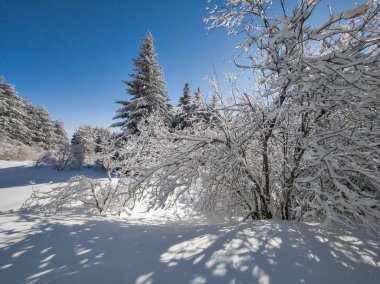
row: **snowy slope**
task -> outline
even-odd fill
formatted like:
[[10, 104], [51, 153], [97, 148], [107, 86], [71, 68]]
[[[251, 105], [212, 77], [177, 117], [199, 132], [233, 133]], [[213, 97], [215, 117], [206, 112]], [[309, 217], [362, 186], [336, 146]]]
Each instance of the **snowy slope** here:
[[[137, 212], [128, 217], [118, 217], [76, 216], [65, 214], [51, 217], [24, 215], [15, 211], [28, 195], [29, 186], [23, 183], [30, 177], [24, 177], [20, 174], [36, 171], [24, 163], [1, 162], [0, 171], [0, 283], [218, 283], [379, 283], [380, 275], [380, 243], [379, 236], [370, 236], [363, 231], [334, 228], [324, 228], [318, 225], [278, 221], [259, 221], [247, 224], [220, 223], [210, 222], [199, 217], [192, 223], [194, 216], [179, 207], [176, 214], [164, 211], [147, 213]], [[48, 187], [53, 185], [66, 175], [74, 173], [59, 173], [49, 169], [42, 168], [39, 176], [34, 177], [35, 183]], [[102, 177], [100, 173], [90, 169], [85, 169], [86, 174]]]

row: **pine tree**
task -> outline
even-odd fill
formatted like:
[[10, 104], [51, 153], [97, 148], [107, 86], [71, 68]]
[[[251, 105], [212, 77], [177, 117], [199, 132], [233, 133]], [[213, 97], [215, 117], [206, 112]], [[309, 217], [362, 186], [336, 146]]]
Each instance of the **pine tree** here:
[[207, 104], [206, 119], [206, 121], [212, 125], [214, 124], [214, 122], [219, 115], [219, 110], [218, 110], [220, 102], [220, 101], [217, 95], [215, 94], [214, 94], [211, 100], [212, 101]]
[[177, 123], [176, 123], [178, 128], [183, 129], [190, 126], [191, 126], [192, 114], [192, 98], [190, 94], [191, 90], [188, 82], [186, 82], [183, 89], [183, 95], [180, 97], [178, 107], [179, 105], [179, 112], [176, 119]]
[[28, 100], [18, 95], [13, 85], [4, 82], [4, 80], [0, 75], [0, 135], [4, 136], [30, 146], [37, 146], [46, 149], [53, 149], [67, 141], [67, 136], [62, 122], [56, 122], [52, 121], [50, 115], [44, 107], [36, 107]]
[[205, 108], [204, 101], [200, 88], [197, 88], [197, 89], [194, 94], [194, 103], [193, 103], [195, 111], [203, 111]]
[[63, 122], [59, 120], [55, 120], [57, 121], [53, 121], [54, 137], [54, 144], [58, 146], [60, 146], [66, 144], [68, 141], [68, 136], [65, 130]]
[[131, 95], [132, 99], [130, 101], [120, 100], [116, 102], [122, 105], [113, 119], [121, 119], [121, 121], [114, 123], [111, 127], [121, 127], [123, 132], [135, 133], [139, 133], [138, 126], [139, 122], [154, 112], [159, 112], [164, 119], [168, 114], [167, 105], [168, 97], [162, 69], [157, 60], [157, 55], [155, 51], [153, 38], [151, 33], [148, 32], [140, 48], [140, 52], [138, 58], [133, 60], [134, 69], [135, 73], [128, 75], [133, 79], [122, 81], [128, 85], [127, 93]]
[[209, 123], [210, 119], [210, 114], [207, 110], [200, 88], [197, 88], [197, 89], [194, 94], [192, 108], [192, 114], [194, 122], [203, 123]]
[[71, 154], [72, 156], [71, 167], [74, 168], [78, 169], [83, 165], [85, 157], [85, 150], [83, 146], [80, 141], [80, 138], [77, 132], [75, 132], [72, 137], [71, 142]]
[[210, 113], [212, 114], [216, 114], [218, 111], [218, 107], [219, 103], [218, 98], [215, 94], [212, 98], [211, 102], [208, 107]]
[[179, 106], [185, 108], [189, 108], [191, 104], [191, 102], [190, 87], [188, 82], [186, 82], [184, 87], [183, 90], [183, 95], [180, 97], [179, 102]]
[[0, 132], [12, 139], [17, 140], [25, 144], [30, 144], [30, 138], [29, 131], [27, 125], [28, 120], [29, 122], [27, 111], [28, 105], [28, 101], [18, 96], [13, 86], [4, 82], [4, 79], [0, 79]]
[[38, 133], [37, 140], [36, 142], [41, 144], [45, 149], [53, 149], [55, 145], [54, 144], [54, 125], [49, 113], [47, 111], [43, 106], [39, 106], [35, 109], [37, 110], [37, 114], [36, 118], [37, 122], [37, 127]]
[[75, 134], [74, 132], [73, 138], [74, 144], [79, 144], [81, 145], [83, 149], [84, 159], [87, 164], [92, 164], [96, 158], [95, 156], [96, 152], [97, 134], [97, 128], [92, 127], [88, 125], [79, 125], [76, 129]]
[[102, 153], [104, 148], [109, 142], [111, 139], [111, 132], [106, 128], [100, 127], [96, 127], [93, 129], [94, 141], [94, 152], [97, 153]]

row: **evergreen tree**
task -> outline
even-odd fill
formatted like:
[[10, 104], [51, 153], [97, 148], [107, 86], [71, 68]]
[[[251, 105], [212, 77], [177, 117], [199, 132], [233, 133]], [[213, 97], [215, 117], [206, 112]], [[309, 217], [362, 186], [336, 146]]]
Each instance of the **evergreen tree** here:
[[65, 130], [63, 122], [59, 120], [55, 120], [57, 121], [53, 121], [54, 136], [54, 144], [57, 145], [63, 145], [68, 142], [68, 136]]
[[177, 115], [177, 120], [176, 118], [177, 123], [177, 127], [181, 129], [191, 126], [192, 114], [192, 98], [190, 94], [191, 90], [188, 82], [186, 82], [183, 89], [183, 95], [180, 97], [178, 107], [179, 105], [179, 112]]
[[41, 144], [46, 149], [50, 149], [54, 148], [54, 125], [49, 113], [47, 111], [43, 106], [38, 106], [36, 110], [37, 110], [37, 125], [38, 133], [37, 140], [36, 142]]
[[204, 101], [200, 88], [197, 88], [197, 89], [194, 94], [194, 104], [193, 102], [194, 110], [197, 111], [203, 111], [205, 108]]
[[18, 96], [13, 86], [4, 82], [2, 78], [0, 81], [0, 132], [1, 132], [10, 138], [17, 140], [25, 144], [30, 144], [30, 137], [27, 125], [28, 118], [27, 111], [28, 105], [28, 101], [25, 100]]
[[190, 91], [190, 87], [188, 82], [186, 82], [184, 87], [183, 90], [183, 95], [180, 97], [179, 102], [179, 106], [185, 108], [189, 108], [191, 104], [191, 98]]
[[207, 110], [204, 101], [200, 88], [197, 88], [197, 89], [194, 94], [194, 97], [192, 107], [192, 114], [194, 122], [201, 122], [206, 124], [209, 123], [210, 119], [210, 114]]
[[83, 165], [85, 156], [85, 150], [82, 144], [81, 143], [79, 135], [77, 132], [75, 132], [72, 137], [71, 142], [71, 151], [72, 159], [71, 164], [72, 168], [74, 168], [78, 169]]
[[122, 81], [128, 85], [127, 93], [131, 95], [132, 99], [129, 101], [120, 100], [116, 102], [122, 105], [113, 119], [122, 119], [111, 126], [115, 127], [121, 127], [123, 133], [127, 131], [130, 133], [139, 133], [138, 126], [139, 122], [152, 113], [157, 112], [161, 114], [164, 119], [168, 115], [167, 105], [168, 97], [162, 69], [157, 60], [157, 55], [154, 48], [154, 43], [152, 33], [148, 32], [140, 48], [140, 52], [138, 58], [133, 60], [134, 69], [135, 73], [129, 75], [131, 80]]
[[214, 94], [211, 100], [212, 101], [207, 104], [206, 117], [206, 121], [212, 125], [210, 126], [214, 125], [214, 123], [216, 119], [219, 115], [219, 109], [218, 111], [220, 101], [217, 95], [215, 94]]
[[93, 130], [95, 148], [94, 146], [94, 152], [97, 153], [102, 153], [104, 148], [108, 145], [111, 139], [111, 133], [107, 128], [99, 127], [95, 127]]
[[0, 77], [0, 135], [16, 140], [24, 144], [32, 146], [39, 146], [45, 149], [53, 149], [67, 141], [67, 136], [62, 122], [61, 121], [58, 126], [53, 120], [52, 122], [50, 115], [44, 107], [36, 107], [28, 100], [19, 96], [12, 85], [5, 83], [3, 78]]
[[94, 154], [96, 141], [96, 130], [92, 127], [88, 125], [81, 125], [77, 127], [76, 132], [78, 142], [83, 146], [85, 153], [86, 156], [89, 157], [93, 154]]
[[209, 112], [213, 115], [216, 115], [218, 111], [218, 107], [219, 103], [218, 98], [215, 94], [212, 98], [211, 102], [208, 107]]

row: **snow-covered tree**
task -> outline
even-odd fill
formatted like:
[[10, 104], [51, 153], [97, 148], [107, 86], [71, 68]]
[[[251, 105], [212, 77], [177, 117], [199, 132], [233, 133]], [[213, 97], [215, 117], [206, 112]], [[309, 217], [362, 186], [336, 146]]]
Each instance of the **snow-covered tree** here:
[[217, 94], [218, 94], [219, 91], [214, 88], [215, 93], [212, 97], [211, 101], [208, 105], [207, 107], [210, 114], [217, 114], [220, 103], [220, 99]]
[[197, 123], [202, 123], [206, 125], [208, 125], [210, 122], [211, 115], [209, 111], [208, 110], [201, 92], [200, 88], [198, 87], [196, 91], [195, 90], [194, 95], [192, 99], [191, 111], [192, 119], [192, 124]]
[[1, 95], [0, 104], [0, 131], [5, 135], [11, 138], [30, 145], [31, 141], [30, 133], [29, 129], [27, 125], [28, 117], [27, 109], [32, 105], [27, 101], [18, 96], [13, 85], [5, 83], [2, 78], [0, 82], [0, 97]]
[[50, 149], [54, 148], [55, 132], [54, 134], [55, 129], [54, 124], [51, 118], [49, 113], [47, 111], [43, 106], [38, 106], [36, 109], [36, 118], [35, 118], [37, 122], [36, 127], [37, 125], [37, 133], [38, 133], [35, 138], [35, 142], [44, 144], [46, 149]]
[[95, 145], [94, 152], [97, 153], [102, 153], [105, 146], [111, 138], [112, 135], [108, 128], [99, 127], [95, 127], [93, 131], [94, 132], [93, 137], [94, 135], [94, 141]]
[[187, 82], [186, 82], [183, 89], [183, 93], [181, 97], [179, 99], [179, 106], [185, 108], [190, 108], [191, 102], [192, 101], [190, 93], [191, 92], [189, 83]]
[[59, 121], [54, 121], [55, 133], [60, 135], [55, 136], [55, 139], [60, 139], [59, 144], [60, 146], [47, 152], [40, 157], [36, 163], [36, 166], [45, 165], [49, 165], [59, 170], [62, 170], [68, 167], [78, 168], [85, 163], [90, 166], [95, 165], [101, 165], [108, 169], [110, 168], [110, 165], [113, 158], [113, 152], [115, 151], [114, 138], [108, 129], [99, 127], [93, 127], [86, 125], [79, 125], [73, 135], [70, 143], [65, 139], [63, 139], [63, 133], [62, 123]]
[[76, 167], [77, 157], [74, 158], [73, 154], [76, 152], [72, 150], [72, 146], [67, 142], [63, 144], [62, 143], [60, 147], [54, 150], [49, 151], [40, 156], [37, 160], [35, 164], [36, 167], [45, 166], [50, 166], [60, 171], [64, 170], [66, 167], [70, 165]]
[[[107, 212], [119, 214], [133, 208], [137, 200], [146, 199], [148, 207], [156, 208], [158, 204], [164, 205], [166, 200], [169, 196], [170, 191], [168, 190], [167, 194], [161, 191], [161, 185], [159, 181], [155, 179], [155, 167], [163, 162], [161, 158], [174, 147], [174, 142], [168, 139], [169, 127], [164, 122], [156, 119], [157, 114], [153, 113], [145, 119], [139, 122], [138, 128], [140, 131], [139, 135], [129, 133], [125, 139], [116, 140], [118, 147], [117, 151], [120, 159], [112, 159], [116, 149], [113, 147], [113, 152], [109, 157], [108, 164], [105, 166], [109, 174], [109, 180], [105, 182], [82, 177], [76, 177], [68, 181], [68, 183], [62, 187], [57, 188], [47, 193], [36, 188], [31, 197], [25, 204], [26, 207], [50, 213], [55, 213], [64, 207], [68, 207], [73, 203], [81, 202], [85, 207], [91, 211], [95, 209], [100, 213]], [[75, 133], [72, 141], [72, 150], [81, 150], [73, 147], [82, 145], [77, 144], [78, 139]], [[40, 199], [46, 199], [46, 203], [41, 206]], [[79, 154], [84, 152], [83, 147]], [[75, 159], [77, 152], [73, 153]], [[77, 156], [80, 163], [80, 155]], [[118, 179], [112, 179], [115, 175]]]
[[82, 143], [81, 141], [83, 141], [77, 132], [75, 132], [72, 137], [71, 142], [71, 158], [72, 156], [71, 166], [72, 168], [79, 169], [83, 164], [85, 160], [85, 148]]
[[86, 157], [90, 157], [95, 153], [96, 143], [96, 133], [94, 128], [88, 125], [83, 124], [77, 127], [75, 132], [74, 134], [76, 143], [82, 145], [85, 152]]
[[54, 140], [54, 144], [57, 145], [63, 145], [67, 144], [69, 140], [68, 137], [67, 133], [65, 130], [63, 122], [59, 120], [55, 120], [57, 121], [53, 121]]
[[183, 128], [191, 126], [192, 120], [192, 114], [193, 110], [192, 105], [192, 100], [190, 86], [188, 82], [186, 82], [183, 89], [183, 93], [181, 97], [179, 98], [178, 111], [176, 120], [176, 124], [178, 128], [183, 129]]
[[122, 81], [128, 85], [127, 93], [131, 95], [132, 97], [130, 101], [122, 100], [116, 102], [122, 105], [114, 118], [122, 120], [111, 125], [114, 127], [121, 127], [122, 132], [136, 133], [139, 131], [137, 126], [142, 119], [154, 112], [158, 114], [164, 119], [168, 116], [167, 105], [168, 97], [163, 72], [157, 60], [157, 55], [155, 51], [152, 33], [148, 32], [140, 48], [139, 57], [133, 60], [134, 69], [135, 73], [130, 74], [131, 80]]
[[193, 107], [194, 111], [203, 111], [205, 110], [205, 106], [204, 99], [201, 92], [200, 88], [196, 88], [198, 89], [194, 92], [193, 103]]
[[50, 115], [45, 108], [41, 106], [37, 107], [33, 106], [31, 102], [19, 96], [16, 92], [14, 86], [6, 83], [1, 78], [0, 83], [0, 133], [8, 138], [16, 140], [24, 144], [34, 147], [41, 147], [47, 150], [55, 148], [67, 141], [67, 136], [62, 123], [57, 124], [52, 121]]
[[[246, 106], [259, 116], [250, 123], [250, 131], [255, 129], [257, 160], [261, 166], [261, 171], [256, 171], [258, 191], [263, 197], [262, 202], [267, 210], [265, 217], [276, 216], [286, 219], [300, 219], [309, 217], [348, 222], [360, 220], [364, 223], [373, 224], [380, 219], [378, 194], [379, 184], [379, 167], [373, 163], [379, 156], [379, 133], [378, 122], [380, 76], [377, 71], [379, 63], [379, 5], [377, 1], [368, 1], [352, 9], [335, 14], [331, 12], [328, 21], [318, 26], [311, 26], [309, 19], [320, 1], [302, 1], [288, 14], [285, 1], [281, 1], [282, 15], [272, 16], [271, 11], [271, 1], [232, 1], [225, 1], [225, 6], [212, 9], [208, 21], [211, 27], [225, 26], [232, 33], [245, 33], [249, 36], [241, 45], [248, 53], [245, 63], [237, 63], [239, 67], [253, 69], [260, 81], [255, 92], [263, 98], [242, 96]], [[251, 50], [258, 50], [259, 54], [251, 54]]]
[[104, 167], [108, 171], [112, 170], [115, 166], [114, 165], [116, 161], [117, 146], [116, 141], [117, 143], [117, 136], [115, 133], [111, 133], [107, 128], [96, 127], [94, 130], [95, 136], [95, 146], [94, 153], [95, 151], [94, 157], [95, 163]]

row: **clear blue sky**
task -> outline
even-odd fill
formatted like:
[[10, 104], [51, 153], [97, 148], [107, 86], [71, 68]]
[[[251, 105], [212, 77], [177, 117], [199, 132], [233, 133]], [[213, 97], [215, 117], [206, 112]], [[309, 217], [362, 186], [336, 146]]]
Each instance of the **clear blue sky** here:
[[[15, 85], [20, 95], [28, 98], [35, 104], [44, 105], [55, 119], [62, 119], [69, 133], [80, 123], [96, 126], [109, 126], [118, 106], [113, 101], [130, 98], [125, 92], [125, 85], [121, 81], [129, 78], [128, 74], [132, 72], [131, 59], [137, 56], [141, 42], [147, 31], [151, 31], [154, 37], [160, 63], [164, 70], [167, 86], [172, 103], [177, 103], [185, 81], [189, 82], [193, 90], [200, 85], [205, 97], [210, 96], [210, 88], [205, 77], [213, 75], [212, 60], [220, 73], [231, 69], [229, 62], [238, 39], [228, 36], [224, 29], [207, 32], [202, 19], [206, 14], [207, 0], [0, 0], [0, 74], [5, 76], [7, 82]], [[331, 1], [334, 7], [345, 6], [347, 2], [351, 7], [353, 0]]]

